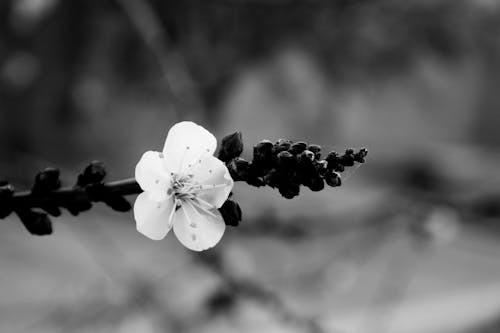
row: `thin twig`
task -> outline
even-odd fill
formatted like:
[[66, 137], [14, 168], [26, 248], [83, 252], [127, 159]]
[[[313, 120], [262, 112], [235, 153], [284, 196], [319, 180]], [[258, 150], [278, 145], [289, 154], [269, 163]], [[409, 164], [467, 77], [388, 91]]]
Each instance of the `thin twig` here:
[[[56, 200], [60, 200], [66, 197], [72, 197], [76, 195], [80, 195], [85, 193], [84, 189], [77, 187], [65, 187], [58, 190], [39, 195], [30, 191], [18, 192], [14, 194], [12, 204], [15, 208], [19, 207], [42, 208], [48, 203], [52, 203]], [[139, 194], [143, 191], [133, 177], [132, 178], [105, 183], [104, 188], [108, 189], [113, 193], [121, 196]]]

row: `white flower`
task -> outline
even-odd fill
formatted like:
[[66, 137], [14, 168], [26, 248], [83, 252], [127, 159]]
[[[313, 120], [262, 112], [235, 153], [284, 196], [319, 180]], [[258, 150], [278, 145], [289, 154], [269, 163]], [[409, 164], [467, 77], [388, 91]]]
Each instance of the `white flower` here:
[[229, 196], [233, 186], [233, 181], [224, 163], [213, 156], [217, 144], [216, 139], [210, 132], [195, 123], [184, 121], [176, 124], [170, 129], [162, 152], [146, 151], [138, 163], [135, 170], [135, 178], [144, 192], [137, 197], [134, 207], [134, 215], [138, 231], [153, 240], [163, 239], [172, 227], [176, 236], [183, 245], [192, 250], [197, 251], [205, 250], [214, 246], [220, 241], [225, 229], [225, 224], [221, 215], [218, 210]]

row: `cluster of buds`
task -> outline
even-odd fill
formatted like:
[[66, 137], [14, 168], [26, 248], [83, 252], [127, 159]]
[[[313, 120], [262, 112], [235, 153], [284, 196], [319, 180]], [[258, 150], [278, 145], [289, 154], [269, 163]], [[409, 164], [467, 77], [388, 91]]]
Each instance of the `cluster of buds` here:
[[367, 149], [363, 148], [356, 152], [352, 149], [347, 149], [342, 156], [334, 151], [329, 152], [323, 160], [322, 157], [321, 146], [302, 142], [293, 142], [289, 140], [281, 139], [274, 143], [268, 140], [261, 141], [253, 149], [253, 161], [248, 161], [240, 157], [243, 148], [241, 134], [237, 132], [228, 136], [223, 139], [219, 158], [225, 162], [233, 179], [237, 181], [245, 181], [250, 185], [258, 187], [266, 185], [277, 189], [284, 198], [291, 199], [299, 194], [301, 185], [308, 187], [311, 191], [322, 191], [325, 187], [325, 181], [328, 186], [336, 187], [341, 185], [341, 172], [357, 163], [364, 163], [367, 153]]

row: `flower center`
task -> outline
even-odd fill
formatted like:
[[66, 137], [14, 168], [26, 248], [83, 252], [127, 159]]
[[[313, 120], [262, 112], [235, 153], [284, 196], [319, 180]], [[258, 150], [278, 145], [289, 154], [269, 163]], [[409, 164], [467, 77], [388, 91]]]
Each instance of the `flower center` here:
[[226, 186], [226, 184], [207, 184], [203, 185], [193, 180], [194, 176], [193, 174], [183, 175], [175, 174], [171, 174], [172, 178], [170, 187], [167, 190], [167, 195], [174, 195], [176, 210], [180, 208], [185, 203], [188, 201], [195, 206], [205, 209], [216, 209], [216, 207], [212, 204], [206, 201], [199, 196], [201, 192], [214, 190], [215, 189]]
[[193, 175], [185, 175], [179, 176], [181, 175], [174, 174], [172, 177], [171, 187], [168, 188], [167, 193], [169, 195], [173, 195], [175, 200], [176, 206], [179, 207], [187, 200], [191, 200], [196, 198], [196, 190], [200, 187], [197, 183], [193, 181]]

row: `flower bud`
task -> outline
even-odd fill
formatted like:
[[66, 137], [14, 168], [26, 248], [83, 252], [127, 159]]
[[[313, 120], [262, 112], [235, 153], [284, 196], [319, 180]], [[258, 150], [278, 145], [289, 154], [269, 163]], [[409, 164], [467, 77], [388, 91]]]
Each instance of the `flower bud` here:
[[310, 160], [311, 161], [313, 161], [315, 158], [315, 154], [312, 152], [308, 150], [304, 150], [301, 154], [301, 158], [306, 158]]
[[311, 190], [316, 192], [319, 191], [323, 190], [325, 185], [324, 186], [324, 182], [323, 178], [319, 177], [315, 177], [311, 179], [307, 185], [307, 187]]
[[329, 169], [338, 163], [338, 153], [334, 151], [332, 151], [328, 153], [326, 158], [324, 159], [327, 161]]
[[35, 182], [32, 188], [32, 192], [36, 193], [53, 191], [58, 189], [61, 185], [59, 178], [59, 170], [54, 168], [47, 168], [42, 171], [38, 173], [35, 179]]
[[232, 200], [227, 199], [224, 203], [219, 209], [219, 211], [221, 214], [223, 218], [226, 225], [234, 226], [238, 226], [242, 219], [242, 213], [239, 204]]
[[299, 185], [295, 183], [290, 182], [285, 184], [281, 184], [279, 188], [279, 193], [284, 197], [288, 199], [292, 199], [293, 197], [298, 196], [300, 191], [300, 187]]
[[297, 158], [289, 152], [287, 151], [281, 151], [277, 156], [278, 163], [278, 167], [282, 169], [289, 170], [293, 168], [297, 163]]
[[265, 184], [273, 188], [278, 187], [280, 183], [281, 179], [279, 172], [275, 169], [273, 169], [269, 171], [263, 178]]
[[307, 149], [307, 143], [303, 142], [297, 142], [293, 144], [292, 144], [289, 150], [289, 152], [295, 155], [297, 155], [301, 153], [305, 150]]
[[21, 221], [25, 227], [31, 234], [38, 235], [47, 235], [52, 233], [52, 226], [51, 222], [48, 217], [47, 214], [30, 210], [28, 209], [24, 209], [22, 210], [16, 210], [16, 214], [17, 213]]
[[334, 187], [341, 186], [341, 179], [340, 175], [336, 172], [330, 171], [328, 171], [324, 178], [326, 182], [329, 186]]
[[220, 150], [218, 156], [218, 158], [224, 162], [227, 162], [232, 159], [240, 156], [243, 150], [243, 145], [242, 136], [241, 132], [236, 132], [226, 136], [222, 139], [221, 144]]
[[315, 157], [315, 159], [318, 159], [318, 161], [321, 157], [321, 146], [313, 144], [307, 147], [307, 151], [308, 150], [314, 153]]
[[334, 150], [327, 155], [326, 160], [328, 164], [327, 165], [328, 170], [340, 172], [343, 172], [345, 169], [343, 165], [341, 164], [341, 160], [337, 153]]
[[354, 160], [359, 163], [364, 163], [365, 161], [365, 159], [368, 153], [368, 150], [365, 148], [361, 148], [358, 153], [357, 152], [354, 156]]
[[231, 160], [230, 161], [230, 162], [226, 164], [230, 173], [230, 174], [234, 181], [245, 180], [247, 179], [249, 175], [250, 163], [242, 158], [238, 157]]
[[0, 219], [2, 219], [6, 217], [12, 213], [11, 201], [14, 193], [14, 187], [11, 185], [5, 182], [4, 185], [0, 186], [0, 202], [2, 203], [0, 206]]
[[251, 177], [251, 176], [247, 179], [246, 180], [247, 184], [252, 185], [250, 186], [260, 187], [265, 185], [264, 181], [262, 177]]
[[99, 161], [92, 161], [84, 170], [78, 177], [77, 185], [82, 187], [90, 184], [101, 183], [104, 179], [106, 175], [106, 171], [104, 165]]
[[283, 151], [288, 151], [290, 148], [292, 144], [292, 141], [283, 139], [280, 139], [274, 144], [273, 149], [273, 153], [276, 154], [277, 154]]
[[267, 140], [263, 140], [255, 146], [253, 152], [254, 163], [263, 164], [267, 164], [271, 162], [273, 158], [272, 149], [273, 151], [273, 145], [271, 141]]
[[344, 155], [340, 157], [340, 164], [341, 164], [346, 167], [348, 167], [353, 166], [355, 161], [354, 158], [354, 150], [352, 149], [347, 149]]
[[320, 160], [322, 161], [315, 161], [314, 165], [318, 173], [321, 177], [324, 177], [328, 170], [327, 165], [329, 164], [324, 160]]

